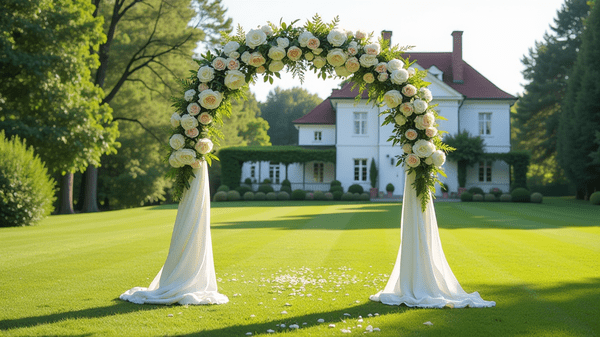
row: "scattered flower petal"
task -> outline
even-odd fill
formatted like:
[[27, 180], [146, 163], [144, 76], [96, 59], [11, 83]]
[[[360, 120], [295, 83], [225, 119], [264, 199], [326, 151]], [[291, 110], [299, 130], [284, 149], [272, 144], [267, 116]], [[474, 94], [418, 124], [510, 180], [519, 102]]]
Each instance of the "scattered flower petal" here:
[[281, 314], [288, 314], [287, 311], [282, 311]]
[[329, 324], [329, 328], [335, 328], [335, 324]]
[[432, 322], [428, 321], [423, 323], [425, 325], [431, 326], [434, 324]]
[[326, 321], [323, 319], [318, 319], [317, 322], [319, 323], [323, 323]]

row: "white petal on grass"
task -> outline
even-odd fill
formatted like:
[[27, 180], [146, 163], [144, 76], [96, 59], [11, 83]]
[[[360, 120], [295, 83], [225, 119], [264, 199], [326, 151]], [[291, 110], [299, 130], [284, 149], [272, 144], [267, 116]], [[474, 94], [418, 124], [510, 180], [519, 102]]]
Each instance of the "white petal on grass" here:
[[329, 324], [329, 328], [335, 328], [335, 324]]
[[424, 325], [433, 326], [433, 323], [429, 321], [423, 323]]
[[317, 322], [320, 323], [324, 323], [325, 321], [325, 320], [321, 318], [322, 319], [318, 319]]

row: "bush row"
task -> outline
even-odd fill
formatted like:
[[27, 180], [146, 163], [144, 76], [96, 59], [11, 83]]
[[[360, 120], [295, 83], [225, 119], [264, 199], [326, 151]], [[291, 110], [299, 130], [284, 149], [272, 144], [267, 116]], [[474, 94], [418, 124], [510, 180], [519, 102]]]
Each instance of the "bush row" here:
[[531, 194], [528, 189], [522, 188], [515, 188], [510, 194], [504, 193], [499, 194], [501, 195], [490, 193], [484, 193], [478, 188], [473, 188], [468, 191], [462, 193], [460, 197], [462, 201], [468, 202], [473, 201], [483, 201], [492, 202], [496, 201], [507, 202], [525, 202], [542, 203], [543, 197], [541, 193], [536, 192]]
[[331, 200], [354, 201], [369, 201], [370, 197], [369, 193], [352, 193], [348, 192], [344, 193], [339, 191], [331, 192], [316, 191], [310, 192], [298, 189], [293, 191], [291, 194], [284, 191], [263, 193], [259, 191], [257, 192], [247, 191], [242, 195], [237, 190], [219, 191], [213, 196], [213, 201], [217, 202], [224, 201], [239, 201], [243, 200], [248, 201], [257, 201], [268, 200], [272, 201], [277, 200]]

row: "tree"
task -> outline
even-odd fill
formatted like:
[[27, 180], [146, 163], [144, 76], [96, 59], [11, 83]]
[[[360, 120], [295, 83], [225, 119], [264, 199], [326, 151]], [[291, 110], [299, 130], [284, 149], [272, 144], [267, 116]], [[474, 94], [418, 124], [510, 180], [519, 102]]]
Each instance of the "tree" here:
[[224, 139], [220, 142], [222, 148], [234, 146], [271, 146], [269, 135], [266, 134], [269, 127], [269, 123], [259, 116], [261, 112], [257, 101], [253, 93], [247, 88], [245, 94], [246, 98], [232, 101], [231, 116], [224, 119], [224, 124], [221, 129], [224, 135]]
[[298, 131], [294, 126], [292, 121], [301, 117], [308, 113], [323, 101], [317, 94], [311, 94], [303, 88], [297, 87], [289, 89], [282, 89], [277, 87], [268, 94], [266, 102], [260, 105], [261, 111], [261, 116], [269, 123], [270, 127], [268, 134], [273, 145], [298, 145]]
[[530, 151], [532, 155], [530, 176], [542, 183], [556, 182], [565, 178], [556, 161], [558, 117], [566, 91], [568, 75], [576, 60], [578, 50], [581, 44], [581, 38], [584, 28], [583, 21], [589, 14], [589, 7], [584, 0], [566, 0], [558, 12], [553, 25], [550, 26], [551, 33], [546, 33], [541, 42], [536, 42], [534, 47], [529, 49], [529, 55], [523, 57], [522, 62], [525, 67], [523, 74], [528, 83], [524, 86], [525, 92], [519, 99], [513, 125], [517, 129], [515, 149]]
[[2, 2], [0, 14], [0, 127], [9, 135], [19, 135], [35, 148], [36, 152], [52, 172], [62, 175], [60, 213], [73, 213], [72, 199], [73, 173], [90, 165], [98, 165], [101, 154], [114, 152], [117, 133], [116, 125], [109, 125], [112, 119], [111, 108], [102, 102], [103, 92], [90, 81], [90, 70], [98, 67], [98, 56], [92, 53], [105, 39], [102, 29], [102, 21], [92, 16], [93, 6], [85, 0], [7, 0]]
[[587, 20], [585, 29], [582, 35], [582, 41], [575, 65], [569, 77], [567, 88], [567, 93], [563, 102], [559, 123], [558, 146], [558, 156], [559, 162], [570, 181], [576, 185], [578, 198], [587, 200], [592, 193], [600, 189], [600, 163], [593, 161], [594, 153], [598, 152], [599, 145], [595, 140], [597, 131], [600, 130], [600, 79], [600, 6], [594, 6]]
[[448, 159], [457, 162], [458, 168], [458, 177], [459, 187], [465, 187], [466, 183], [466, 179], [467, 167], [471, 166], [478, 162], [484, 153], [484, 143], [482, 138], [478, 136], [472, 137], [468, 131], [465, 130], [455, 135], [449, 135], [445, 137], [446, 144], [456, 149], [453, 151], [448, 153]]
[[370, 168], [369, 171], [369, 176], [372, 189], [373, 188], [375, 188], [377, 184], [378, 171], [375, 163], [375, 159], [373, 158], [371, 162]]
[[[177, 89], [170, 79], [183, 77], [181, 73], [182, 66], [189, 58], [198, 41], [214, 41], [219, 33], [230, 29], [231, 20], [224, 17], [225, 11], [222, 7], [221, 0], [148, 0], [92, 0], [95, 7], [94, 16], [104, 18], [104, 30], [106, 34], [106, 40], [99, 48], [100, 65], [94, 76], [94, 83], [105, 90], [106, 94], [103, 102], [111, 104], [125, 84], [136, 82], [142, 85], [147, 91], [159, 96], [164, 92], [170, 93]], [[98, 211], [97, 194], [98, 172], [97, 165], [89, 165], [84, 179], [85, 193], [83, 210], [89, 212]], [[127, 117], [127, 113], [132, 110], [115, 110], [118, 120], [144, 125], [140, 119]], [[150, 73], [152, 81], [147, 80]], [[177, 58], [178, 62], [170, 63]]]

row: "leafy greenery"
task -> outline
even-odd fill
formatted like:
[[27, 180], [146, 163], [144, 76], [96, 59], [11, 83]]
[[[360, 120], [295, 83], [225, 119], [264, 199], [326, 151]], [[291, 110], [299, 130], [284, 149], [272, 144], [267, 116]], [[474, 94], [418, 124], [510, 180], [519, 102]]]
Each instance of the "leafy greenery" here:
[[530, 202], [530, 191], [524, 188], [520, 187], [515, 189], [511, 192], [511, 200], [514, 202]]
[[386, 186], [386, 191], [389, 192], [394, 192], [395, 188], [393, 184], [392, 183], [388, 183]]
[[444, 140], [450, 146], [456, 149], [448, 154], [448, 159], [457, 162], [458, 168], [458, 177], [459, 187], [465, 187], [466, 183], [466, 177], [467, 167], [471, 166], [478, 162], [482, 157], [484, 153], [484, 142], [482, 138], [478, 136], [471, 136], [467, 130], [464, 130], [454, 135], [447, 135]]
[[35, 153], [32, 147], [27, 147], [26, 143], [16, 136], [9, 140], [5, 136], [4, 131], [0, 131], [0, 227], [25, 226], [34, 225], [52, 212], [53, 208], [55, 182], [49, 175], [46, 166]]
[[378, 170], [375, 163], [375, 161], [374, 157], [371, 161], [369, 172], [369, 177], [372, 189], [373, 187], [374, 189], [377, 184]]

